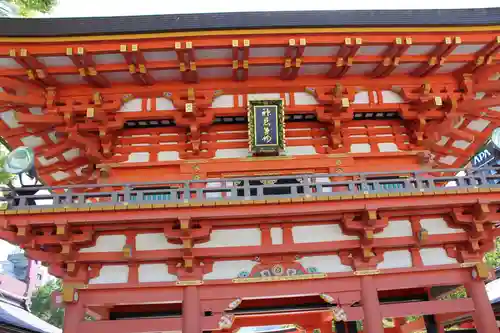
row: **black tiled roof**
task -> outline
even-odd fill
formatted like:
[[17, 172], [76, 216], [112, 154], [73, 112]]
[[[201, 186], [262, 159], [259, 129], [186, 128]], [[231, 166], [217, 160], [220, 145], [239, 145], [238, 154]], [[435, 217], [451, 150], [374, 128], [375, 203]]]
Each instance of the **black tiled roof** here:
[[36, 37], [94, 35], [115, 34], [213, 30], [280, 28], [333, 27], [396, 27], [419, 26], [456, 26], [485, 25], [500, 25], [500, 7], [498, 8], [463, 9], [429, 10], [363, 10], [263, 12], [217, 13], [195, 14], [181, 14], [117, 17], [67, 18], [45, 18], [37, 19], [7, 18], [0, 18], [0, 36], [7, 37]]

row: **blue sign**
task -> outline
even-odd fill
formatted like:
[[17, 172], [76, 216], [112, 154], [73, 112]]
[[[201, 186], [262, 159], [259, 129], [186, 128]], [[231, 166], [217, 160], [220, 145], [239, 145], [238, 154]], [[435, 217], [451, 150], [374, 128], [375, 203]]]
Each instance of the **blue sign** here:
[[477, 168], [483, 167], [496, 159], [495, 150], [494, 146], [493, 146], [492, 142], [489, 142], [483, 149], [472, 158], [472, 167]]

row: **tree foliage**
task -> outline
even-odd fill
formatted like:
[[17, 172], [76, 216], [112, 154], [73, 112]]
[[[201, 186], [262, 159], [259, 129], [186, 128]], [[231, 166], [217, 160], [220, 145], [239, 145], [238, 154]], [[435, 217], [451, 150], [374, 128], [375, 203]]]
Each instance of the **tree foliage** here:
[[500, 267], [500, 237], [497, 237], [495, 243], [495, 248], [494, 250], [490, 252], [485, 254], [485, 260], [488, 265], [493, 268], [497, 268]]
[[21, 16], [29, 16], [35, 12], [44, 13], [48, 13], [54, 8], [57, 3], [57, 0], [7, 0], [19, 7], [19, 11]]
[[3, 171], [2, 167], [4, 163], [5, 157], [5, 156], [1, 151], [0, 153], [0, 184], [7, 184], [13, 177], [13, 175], [9, 173]]
[[46, 284], [40, 287], [33, 295], [31, 301], [31, 312], [38, 317], [56, 327], [62, 328], [64, 316], [64, 309], [55, 307], [52, 301], [52, 296], [51, 296], [54, 291], [62, 291], [62, 285], [60, 279], [55, 279], [50, 281]]

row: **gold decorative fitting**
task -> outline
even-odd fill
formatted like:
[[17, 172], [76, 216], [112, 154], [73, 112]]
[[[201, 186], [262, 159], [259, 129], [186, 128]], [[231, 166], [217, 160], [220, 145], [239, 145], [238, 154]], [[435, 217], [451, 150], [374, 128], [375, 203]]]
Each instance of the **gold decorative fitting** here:
[[299, 42], [301, 46], [306, 46], [306, 38], [301, 38]]
[[449, 45], [452, 44], [452, 40], [451, 37], [445, 37], [444, 42], [445, 40], [445, 44]]
[[123, 103], [129, 102], [130, 101], [134, 98], [132, 94], [127, 94], [123, 96], [122, 99]]
[[16, 50], [14, 49], [10, 49], [9, 52], [9, 56], [12, 57], [16, 57]]
[[66, 48], [66, 55], [69, 56], [73, 55], [73, 49], [71, 48]]
[[184, 239], [182, 240], [183, 244], [183, 247], [186, 248], [192, 248], [192, 243], [191, 239]]
[[238, 47], [239, 44], [238, 40], [232, 40], [232, 47]]
[[78, 47], [77, 50], [77, 54], [79, 55], [83, 55], [85, 53], [85, 49], [82, 47]]
[[352, 43], [352, 42], [351, 38], [346, 37], [344, 40], [344, 43], [347, 45], [351, 45]]
[[189, 63], [190, 65], [190, 70], [192, 71], [196, 71], [197, 67], [196, 69], [196, 63], [193, 61]]
[[66, 232], [66, 226], [62, 225], [62, 226], [60, 225], [56, 227], [56, 235], [64, 235]]
[[330, 304], [334, 304], [335, 302], [334, 298], [331, 296], [327, 294], [322, 293], [321, 295], [320, 293], [320, 297], [327, 303]]
[[78, 73], [79, 71], [80, 76], [84, 77], [86, 76], [86, 72], [85, 68], [78, 68]]
[[27, 70], [26, 73], [27, 71], [27, 75], [29, 79], [30, 80], [35, 80], [36, 78], [35, 74], [34, 74], [33, 70]]
[[193, 259], [191, 259], [185, 258], [184, 261], [184, 267], [187, 268], [192, 268], [193, 266]]
[[239, 66], [239, 61], [237, 60], [233, 60], [232, 63], [232, 69], [237, 69]]
[[192, 113], [193, 111], [193, 104], [191, 103], [186, 103], [185, 106], [185, 112], [188, 113]]
[[249, 64], [248, 60], [244, 60], [243, 63], [243, 67], [244, 69], [248, 69], [249, 65]]
[[489, 276], [489, 272], [490, 274], [488, 267], [484, 262], [480, 262], [475, 265], [474, 271], [476, 272], [477, 276], [477, 278], [483, 279], [487, 279]]
[[289, 39], [289, 46], [295, 46], [295, 39]]
[[398, 45], [402, 45], [403, 41], [402, 38], [399, 37], [395, 39], [395, 43]]
[[461, 44], [462, 42], [461, 37], [457, 36], [456, 38], [455, 36], [455, 44]]
[[292, 275], [288, 276], [270, 276], [266, 277], [244, 278], [237, 278], [232, 280], [233, 283], [263, 283], [267, 282], [286, 281], [308, 280], [317, 279], [323, 279], [327, 277], [327, 274], [323, 273], [319, 273], [315, 274]]
[[89, 67], [88, 70], [88, 74], [91, 76], [96, 76], [97, 74], [97, 72], [95, 68], [91, 67]]
[[408, 45], [412, 45], [413, 41], [412, 42], [412, 37], [408, 37], [404, 40], [406, 40], [406, 44]]
[[[250, 40], [246, 39], [243, 40], [244, 46], [245, 47], [249, 47], [250, 45]], [[498, 38], [500, 38], [499, 36]]]
[[131, 258], [132, 256], [132, 246], [129, 244], [123, 245], [122, 252], [125, 258]]
[[181, 72], [185, 72], [186, 70], [186, 66], [184, 62], [181, 62], [179, 65], [179, 69]]
[[147, 69], [144, 64], [139, 64], [139, 72], [143, 74], [147, 73]]
[[186, 42], [186, 49], [192, 49], [193, 47], [193, 43], [191, 41], [187, 41], [189, 42]]
[[27, 49], [21, 49], [20, 52], [20, 56], [22, 57], [26, 57], [28, 56], [28, 52]]
[[132, 74], [136, 73], [136, 68], [135, 64], [129, 64], [129, 72]]
[[186, 281], [188, 280], [184, 281], [177, 281], [176, 284], [178, 286], [191, 286], [202, 285], [203, 283], [203, 281], [197, 280]]
[[127, 45], [123, 44], [121, 44], [120, 47], [120, 52], [127, 52]]
[[86, 117], [89, 118], [93, 118], [95, 115], [95, 109], [93, 108], [87, 108]]
[[139, 49], [138, 44], [132, 44], [131, 48], [133, 52], [137, 52]]
[[181, 49], [182, 47], [181, 42], [175, 42], [175, 49]]
[[356, 46], [357, 45], [361, 45], [362, 43], [362, 38], [356, 38], [355, 41]]
[[377, 275], [381, 273], [380, 270], [359, 270], [354, 272], [354, 275], [359, 276], [373, 275]]
[[239, 307], [240, 304], [241, 306], [242, 300], [241, 298], [237, 298], [237, 299], [233, 301], [228, 305], [227, 310], [233, 310]]

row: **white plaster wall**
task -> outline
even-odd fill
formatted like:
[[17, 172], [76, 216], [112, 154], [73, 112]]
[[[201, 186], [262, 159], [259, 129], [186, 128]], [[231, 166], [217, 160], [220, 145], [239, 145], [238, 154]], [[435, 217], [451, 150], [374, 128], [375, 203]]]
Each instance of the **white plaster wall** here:
[[472, 130], [480, 132], [484, 130], [490, 123], [490, 121], [483, 119], [479, 119], [475, 120], [472, 120], [467, 126], [467, 128]]
[[420, 253], [424, 266], [438, 265], [451, 264], [457, 263], [457, 260], [448, 256], [444, 248], [423, 248], [425, 249], [420, 249]]
[[163, 111], [170, 110], [174, 110], [175, 108], [171, 100], [164, 98], [156, 98], [156, 110]]
[[124, 283], [128, 282], [129, 267], [126, 265], [108, 265], [102, 267], [100, 271], [99, 276], [89, 280], [89, 284], [103, 284], [120, 283]]
[[274, 245], [283, 244], [283, 229], [278, 227], [274, 227], [276, 228], [271, 228], [271, 231], [270, 229], [272, 244]]
[[17, 121], [17, 120], [15, 116], [15, 111], [13, 110], [10, 110], [0, 113], [0, 119], [2, 119], [6, 124], [9, 128], [18, 128], [23, 126]]
[[396, 144], [394, 143], [379, 143], [377, 144], [380, 152], [398, 152], [399, 150]]
[[370, 144], [366, 143], [358, 143], [354, 144], [351, 144], [350, 147], [350, 152], [353, 153], [367, 153], [371, 152], [371, 148]]
[[342, 264], [339, 255], [328, 255], [326, 256], [314, 256], [304, 257], [298, 260], [297, 261], [306, 269], [310, 267], [316, 267], [319, 273], [327, 273], [344, 272], [348, 272], [352, 271], [352, 267]]
[[295, 92], [294, 95], [295, 105], [317, 105], [318, 103], [314, 96], [311, 95], [311, 94], [303, 92]]
[[248, 149], [244, 148], [239, 148], [241, 149], [217, 149], [215, 153], [215, 158], [244, 158], [248, 156]]
[[313, 155], [317, 154], [315, 149], [314, 146], [296, 146], [290, 147], [286, 147], [286, 154], [289, 155], [293, 156], [296, 155]]
[[119, 112], [138, 112], [142, 111], [142, 99], [136, 98], [138, 99], [133, 99], [123, 104]]
[[54, 173], [51, 173], [52, 178], [57, 181], [63, 180], [71, 176], [70, 175], [70, 174], [66, 172], [62, 171], [58, 171]]
[[126, 235], [100, 235], [96, 240], [95, 246], [87, 248], [80, 249], [79, 253], [107, 252], [122, 252], [123, 248], [126, 243]]
[[148, 152], [134, 152], [129, 154], [128, 159], [125, 163], [134, 163], [147, 162], [149, 161], [150, 153]]
[[355, 98], [353, 104], [368, 104], [369, 102], [369, 96], [368, 91], [362, 91], [355, 94]]
[[383, 261], [377, 264], [377, 269], [403, 268], [412, 267], [412, 259], [411, 254], [409, 250], [397, 250], [395, 251], [385, 251], [383, 257]]
[[442, 218], [430, 218], [426, 219], [421, 219], [420, 222], [421, 226], [427, 230], [429, 235], [446, 234], [457, 233], [461, 233], [465, 232], [465, 230], [461, 228], [451, 228], [447, 225], [445, 220]]
[[25, 145], [25, 146], [33, 148], [43, 145], [46, 142], [40, 137], [31, 135], [21, 138], [22, 143]]
[[70, 161], [80, 156], [80, 149], [78, 148], [74, 148], [69, 150], [68, 150], [63, 153], [63, 157], [68, 161]]
[[143, 283], [148, 282], [172, 282], [177, 280], [177, 276], [168, 273], [168, 266], [165, 264], [143, 264], [138, 266], [138, 278], [139, 282]]
[[222, 95], [216, 98], [215, 98], [211, 106], [213, 108], [217, 108], [234, 107], [234, 96], [232, 95]]
[[182, 248], [182, 244], [175, 244], [169, 243], [163, 233], [145, 233], [136, 235], [136, 248], [138, 251], [155, 250], [177, 249]]
[[278, 99], [281, 98], [280, 93], [258, 93], [256, 94], [248, 94], [247, 97], [249, 101], [256, 100], [274, 99]]
[[473, 143], [463, 140], [455, 140], [452, 145], [452, 147], [455, 147], [461, 149], [466, 149]]
[[383, 89], [382, 94], [383, 103], [404, 103], [404, 101], [402, 97], [398, 94], [392, 91], [384, 90]]
[[352, 236], [343, 234], [341, 229], [338, 224], [331, 224], [329, 225], [318, 225], [298, 226], [292, 227], [292, 232], [294, 243], [307, 243], [322, 242], [333, 241], [352, 240], [356, 240], [360, 238], [357, 236]]
[[383, 231], [374, 235], [374, 238], [387, 238], [398, 237], [411, 236], [413, 235], [410, 221], [406, 220], [396, 220], [394, 221], [389, 221], [388, 225], [383, 230]]
[[199, 244], [195, 244], [194, 248], [210, 248], [223, 247], [252, 246], [256, 246], [261, 245], [261, 230], [257, 228], [249, 228], [245, 229], [216, 230], [211, 233], [209, 242]]
[[251, 271], [256, 264], [256, 262], [249, 260], [241, 260], [237, 261], [218, 261], [214, 263], [213, 267], [212, 272], [204, 275], [204, 280], [230, 279], [237, 278], [239, 273], [242, 271], [252, 272]]
[[54, 164], [58, 162], [59, 161], [58, 158], [54, 157], [50, 159], [47, 160], [44, 156], [41, 156], [37, 158], [42, 166], [46, 166]]
[[450, 165], [454, 163], [457, 159], [457, 157], [453, 156], [448, 156], [444, 157], [441, 157], [439, 161], [440, 162], [444, 164]]
[[180, 160], [180, 157], [179, 152], [175, 151], [162, 151], [158, 153], [157, 158], [158, 156], [158, 161], [171, 161]]

